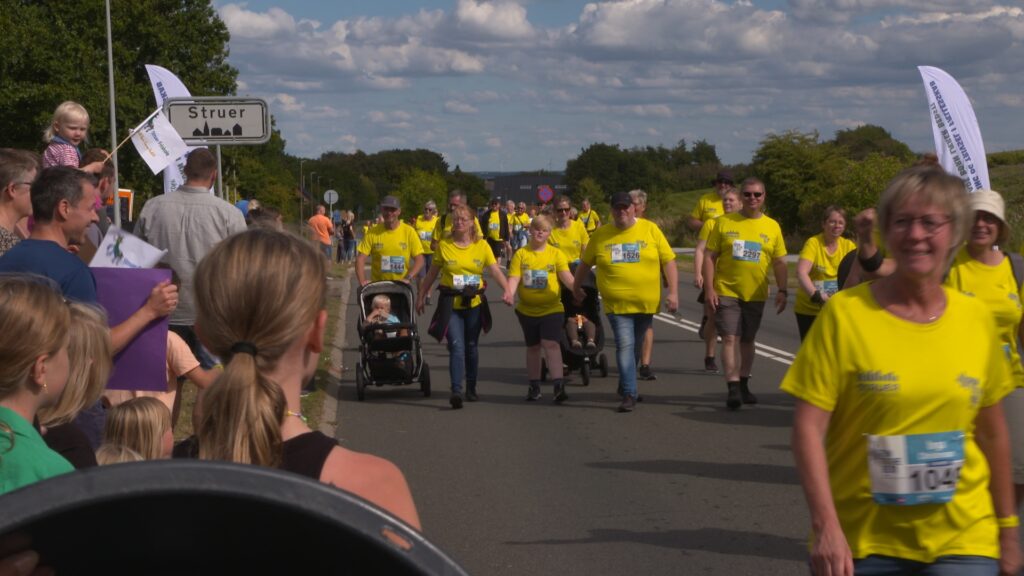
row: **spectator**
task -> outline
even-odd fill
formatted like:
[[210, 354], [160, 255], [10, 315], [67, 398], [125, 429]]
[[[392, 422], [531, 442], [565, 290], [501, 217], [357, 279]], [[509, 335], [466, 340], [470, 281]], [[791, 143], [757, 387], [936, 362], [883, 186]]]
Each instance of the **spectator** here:
[[678, 307], [678, 271], [675, 264], [675, 256], [664, 235], [657, 226], [648, 221], [636, 218], [634, 202], [628, 193], [620, 192], [611, 196], [612, 224], [603, 226], [595, 232], [582, 256], [581, 265], [576, 268], [573, 286], [575, 302], [580, 305], [585, 299], [583, 287], [591, 276], [591, 266], [597, 267], [597, 283], [615, 339], [619, 379], [618, 390], [621, 401], [618, 412], [632, 412], [635, 408], [638, 395], [636, 348], [657, 312], [661, 295], [660, 279], [662, 272], [668, 280], [668, 290], [665, 300], [668, 311], [675, 312]]
[[30, 189], [39, 172], [40, 162], [38, 155], [25, 151], [6, 148], [0, 148], [0, 256], [2, 256], [23, 238], [18, 234], [18, 224], [32, 215], [32, 207]]
[[77, 469], [92, 467], [97, 464], [93, 448], [88, 437], [75, 422], [76, 417], [84, 410], [96, 404], [104, 392], [112, 367], [113, 351], [106, 314], [97, 306], [79, 303], [70, 303], [71, 321], [68, 347], [69, 375], [66, 386], [55, 403], [39, 410], [38, 418], [43, 438], [49, 447], [66, 458]]
[[115, 174], [113, 164], [104, 161], [110, 156], [105, 150], [98, 148], [91, 148], [83, 156], [82, 163], [83, 167], [94, 162], [100, 163], [102, 168], [94, 174], [96, 181], [98, 196], [96, 204], [97, 222], [91, 225], [87, 231], [87, 239], [92, 243], [93, 247], [98, 247], [112, 222], [107, 210], [108, 204], [112, 204], [115, 184], [114, 180]]
[[313, 376], [325, 347], [326, 301], [326, 261], [310, 244], [292, 235], [256, 228], [230, 238], [216, 246], [199, 265], [194, 281], [198, 307], [197, 327], [206, 345], [224, 360], [224, 372], [202, 398], [202, 416], [197, 425], [197, 438], [176, 448], [176, 456], [192, 453], [202, 459], [222, 460], [281, 468], [340, 487], [386, 510], [419, 530], [419, 520], [406, 479], [394, 464], [378, 457], [339, 447], [334, 439], [309, 429], [301, 410], [300, 393], [303, 383]]
[[344, 243], [344, 260], [349, 262], [354, 261], [356, 244], [355, 229], [355, 214], [351, 211], [344, 211], [341, 226]]
[[70, 313], [57, 287], [51, 287], [47, 279], [26, 275], [5, 275], [0, 278], [0, 495], [38, 481], [75, 470], [67, 460], [49, 448], [32, 424], [40, 409], [56, 402], [68, 380], [69, 364], [67, 346], [67, 335], [70, 323]]
[[[89, 124], [89, 115], [84, 107], [74, 101], [65, 101], [58, 106], [54, 113], [50, 124], [44, 132], [43, 138], [47, 145], [42, 157], [42, 164], [44, 168], [55, 166], [66, 166], [77, 168], [82, 164], [83, 156], [79, 146], [86, 141]], [[83, 171], [94, 174], [99, 172], [102, 168], [102, 162], [92, 162], [81, 167]]]
[[326, 208], [319, 204], [316, 209], [316, 213], [306, 222], [313, 233], [313, 238], [317, 243], [321, 251], [329, 262], [331, 259], [332, 237], [334, 230], [334, 226], [330, 219], [326, 215]]
[[265, 227], [279, 231], [283, 231], [283, 217], [281, 213], [278, 209], [271, 206], [262, 205], [258, 208], [251, 208], [249, 212], [249, 227]]
[[103, 466], [114, 464], [136, 462], [142, 462], [146, 460], [143, 456], [134, 450], [125, 446], [117, 444], [102, 444], [96, 452], [96, 458], [98, 465]]
[[170, 328], [184, 339], [204, 369], [212, 369], [216, 362], [202, 348], [194, 332], [196, 318], [193, 283], [196, 266], [214, 246], [226, 238], [246, 229], [245, 219], [241, 212], [229, 203], [208, 192], [217, 178], [217, 159], [207, 148], [197, 148], [188, 155], [184, 171], [186, 183], [173, 192], [157, 196], [146, 202], [140, 214], [136, 228], [138, 235], [156, 247], [168, 251], [165, 259], [180, 280], [180, 303], [170, 317]]
[[173, 446], [173, 436], [171, 420], [171, 414], [166, 405], [156, 398], [148, 397], [140, 397], [131, 399], [110, 409], [107, 416], [104, 434], [104, 445], [124, 447], [138, 454], [145, 460], [167, 459], [171, 457]]

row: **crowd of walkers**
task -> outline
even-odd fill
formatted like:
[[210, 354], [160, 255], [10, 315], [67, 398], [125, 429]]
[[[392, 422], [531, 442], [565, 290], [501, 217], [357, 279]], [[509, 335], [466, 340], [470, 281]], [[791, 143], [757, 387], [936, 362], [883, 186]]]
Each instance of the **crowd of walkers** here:
[[[106, 153], [79, 150], [89, 125], [86, 109], [69, 101], [56, 109], [43, 154], [0, 148], [0, 494], [63, 473], [98, 465], [175, 457], [233, 461], [292, 471], [357, 494], [419, 529], [420, 523], [409, 485], [394, 463], [340, 447], [335, 440], [309, 428], [299, 398], [325, 347], [327, 266], [331, 259], [353, 261], [359, 286], [386, 280], [416, 283], [415, 310], [434, 306], [429, 333], [448, 344], [451, 408], [478, 401], [479, 338], [493, 323], [486, 292], [488, 278], [500, 288], [502, 303], [514, 307], [525, 341], [526, 401], [539, 401], [545, 370], [557, 404], [569, 400], [563, 368], [569, 354], [592, 354], [602, 342], [601, 319], [586, 302], [598, 296], [612, 334], [618, 375], [618, 412], [633, 412], [640, 397], [637, 381], [652, 378], [653, 319], [662, 306], [674, 314], [679, 302], [677, 258], [659, 226], [644, 216], [648, 199], [642, 190], [612, 193], [606, 220], [585, 200], [578, 209], [564, 196], [540, 210], [522, 203], [493, 201], [479, 214], [454, 190], [443, 215], [432, 200], [405, 222], [399, 198], [387, 196], [357, 242], [355, 217], [345, 210], [335, 222], [321, 207], [307, 223], [313, 242], [285, 232], [274, 208], [249, 205], [249, 215], [208, 193], [217, 175], [212, 153], [198, 148], [187, 157], [184, 186], [146, 202], [135, 228], [140, 237], [164, 251], [174, 279], [156, 283], [138, 309], [112, 327], [98, 299], [96, 280], [80, 254], [111, 225], [103, 208], [112, 188]], [[1017, 510], [1024, 493], [1024, 374], [1020, 357], [1024, 259], [1005, 249], [1010, 234], [1003, 197], [993, 191], [966, 192], [962, 181], [927, 159], [894, 177], [873, 208], [854, 217], [856, 242], [846, 238], [847, 213], [830, 205], [821, 216], [821, 233], [807, 239], [796, 262], [795, 313], [802, 345], [780, 388], [796, 399], [791, 445], [813, 525], [809, 564], [816, 575], [891, 574], [1013, 574], [1021, 567]], [[755, 341], [767, 301], [781, 314], [789, 304], [787, 254], [780, 225], [768, 215], [768, 189], [755, 177], [737, 183], [723, 170], [685, 223], [698, 234], [694, 278], [703, 306], [704, 369], [723, 373], [728, 411], [759, 402], [751, 387]], [[169, 322], [166, 390], [107, 390], [114, 357], [158, 318]], [[196, 434], [174, 445], [184, 380], [201, 389], [192, 418]]]

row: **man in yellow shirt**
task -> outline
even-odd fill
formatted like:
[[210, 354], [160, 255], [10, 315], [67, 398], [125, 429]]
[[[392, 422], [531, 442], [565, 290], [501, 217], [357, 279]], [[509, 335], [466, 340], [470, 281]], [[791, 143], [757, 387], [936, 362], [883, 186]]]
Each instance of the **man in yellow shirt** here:
[[[449, 209], [447, 213], [437, 218], [435, 229], [432, 235], [431, 244], [431, 250], [436, 253], [438, 242], [443, 239], [450, 239], [452, 234], [452, 226], [451, 215], [457, 206], [463, 205], [467, 205], [467, 199], [465, 193], [458, 189], [450, 191], [448, 205]], [[483, 239], [484, 235], [478, 219], [474, 218], [474, 225], [476, 229], [477, 238]]]
[[768, 292], [768, 269], [772, 268], [778, 288], [775, 299], [777, 314], [785, 310], [787, 294], [786, 250], [780, 226], [775, 220], [763, 214], [766, 192], [763, 182], [755, 178], [747, 178], [741, 185], [741, 210], [718, 218], [708, 239], [703, 271], [705, 299], [715, 314], [716, 329], [722, 338], [722, 357], [728, 391], [727, 408], [737, 410], [742, 403], [757, 404], [757, 397], [749, 391], [749, 381], [755, 350], [755, 342]]
[[479, 216], [480, 227], [484, 232], [484, 238], [491, 247], [496, 260], [500, 263], [503, 255], [510, 246], [509, 218], [507, 213], [501, 209], [501, 201], [497, 198], [492, 198], [489, 203], [489, 209]]
[[368, 284], [364, 268], [367, 257], [371, 257], [371, 270], [370, 281], [393, 280], [408, 282], [408, 278], [415, 278], [423, 266], [423, 250], [421, 241], [415, 230], [400, 219], [400, 202], [395, 196], [386, 196], [380, 204], [383, 221], [369, 228], [357, 248], [356, 273], [360, 286]]
[[712, 184], [714, 191], [700, 197], [692, 212], [687, 219], [687, 226], [695, 232], [699, 231], [705, 221], [716, 218], [724, 213], [722, 198], [726, 191], [734, 187], [734, 181], [731, 172], [720, 170]]
[[578, 213], [577, 219], [584, 224], [584, 227], [588, 234], [592, 234], [596, 229], [600, 227], [602, 223], [600, 217], [596, 211], [592, 209], [589, 198], [584, 198], [581, 204], [581, 208]]
[[316, 214], [310, 218], [307, 222], [319, 247], [329, 261], [331, 257], [332, 237], [334, 231], [334, 227], [330, 219], [325, 215], [326, 211], [324, 206], [318, 204]]

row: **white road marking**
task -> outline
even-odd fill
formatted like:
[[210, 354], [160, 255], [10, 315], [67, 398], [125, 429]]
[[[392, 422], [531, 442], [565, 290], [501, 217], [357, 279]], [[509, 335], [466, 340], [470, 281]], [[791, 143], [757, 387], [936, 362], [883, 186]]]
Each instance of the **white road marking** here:
[[[795, 358], [795, 354], [776, 348], [755, 342], [755, 353], [760, 356], [773, 360], [786, 365], [791, 365]], [[683, 318], [679, 318], [664, 312], [655, 315], [656, 320], [697, 333], [699, 328], [699, 323], [688, 320]]]

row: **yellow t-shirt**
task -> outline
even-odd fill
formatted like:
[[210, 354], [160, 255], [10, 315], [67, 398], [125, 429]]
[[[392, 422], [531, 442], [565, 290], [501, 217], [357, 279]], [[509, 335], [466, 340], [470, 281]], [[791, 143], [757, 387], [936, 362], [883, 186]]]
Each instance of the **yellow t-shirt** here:
[[415, 220], [414, 228], [419, 236], [424, 254], [432, 254], [433, 252], [430, 247], [434, 232], [435, 227], [437, 223], [437, 218], [436, 216], [428, 220], [422, 215], [418, 215]]
[[537, 317], [563, 313], [564, 309], [560, 297], [560, 285], [557, 272], [569, 270], [567, 260], [560, 250], [547, 246], [539, 252], [527, 246], [515, 252], [508, 269], [510, 277], [521, 277], [516, 293], [519, 297], [516, 310], [526, 316]]
[[[870, 292], [871, 282], [840, 292], [820, 313], [782, 382], [781, 389], [831, 414], [825, 443], [830, 484], [838, 517], [855, 559], [877, 554], [929, 563], [941, 555], [974, 555], [997, 558], [1000, 551], [991, 493], [988, 489], [989, 473], [988, 463], [974, 439], [974, 422], [980, 408], [994, 405], [1012, 390], [1012, 381], [997, 338], [995, 324], [982, 303], [946, 287], [947, 307], [941, 318], [927, 325], [902, 320], [881, 308]], [[943, 504], [885, 505], [874, 502], [869, 467], [867, 434], [888, 436], [962, 431], [964, 461], [952, 500]]]
[[510, 217], [510, 232], [514, 234], [528, 228], [532, 220], [526, 212], [519, 214], [512, 214]]
[[1010, 364], [1016, 386], [1024, 388], [1024, 369], [1021, 364], [1017, 345], [1019, 328], [1024, 311], [1021, 304], [1024, 290], [1017, 286], [1009, 258], [1004, 257], [1002, 262], [995, 266], [990, 266], [973, 259], [964, 246], [955, 258], [946, 281], [947, 285], [968, 295], [974, 296], [983, 303], [995, 319], [998, 334], [1004, 353]]
[[578, 215], [578, 220], [583, 223], [586, 231], [591, 234], [599, 227], [601, 226], [601, 219], [599, 215], [595, 210], [592, 209], [587, 212], [580, 212]]
[[501, 222], [501, 213], [498, 211], [491, 211], [489, 216], [486, 233], [486, 237], [490, 240], [495, 241], [501, 240], [500, 232]]
[[[452, 221], [450, 213], [435, 219], [435, 228], [433, 234], [433, 238], [439, 241], [442, 240], [448, 240], [451, 238], [452, 228]], [[483, 232], [480, 226], [478, 218], [474, 217], [473, 218], [474, 225], [476, 229], [477, 238], [484, 238]], [[444, 223], [442, 228], [442, 222]]]
[[548, 243], [562, 251], [566, 257], [567, 261], [571, 264], [580, 260], [584, 247], [588, 244], [590, 236], [581, 222], [577, 220], [570, 220], [570, 226], [564, 229], [555, 224], [548, 239]]
[[766, 300], [768, 291], [768, 272], [773, 261], [787, 254], [781, 230], [777, 222], [768, 216], [762, 215], [758, 218], [748, 218], [739, 212], [719, 216], [714, 229], [708, 236], [707, 251], [718, 253], [713, 287], [719, 296], [733, 297], [748, 302]]
[[[440, 285], [450, 288], [461, 289], [467, 285], [483, 285], [483, 270], [490, 265], [496, 263], [493, 252], [485, 240], [479, 240], [464, 248], [460, 247], [448, 238], [439, 242], [434, 258], [434, 265], [438, 266], [441, 272]], [[481, 301], [479, 296], [475, 296], [471, 302], [469, 308], [477, 307]], [[463, 309], [460, 303], [461, 298], [455, 298], [454, 309]]]
[[[812, 265], [809, 275], [812, 282], [816, 288], [831, 297], [839, 291], [838, 280], [838, 267], [844, 257], [850, 252], [856, 249], [856, 245], [849, 239], [843, 237], [837, 238], [837, 247], [833, 255], [827, 252], [823, 233], [807, 239], [798, 258], [810, 261]], [[822, 306], [811, 301], [811, 297], [802, 289], [798, 289], [794, 310], [796, 314], [817, 315], [820, 311]]]
[[607, 312], [618, 314], [638, 313], [653, 314], [658, 311], [661, 294], [661, 268], [667, 262], [674, 261], [675, 255], [663, 233], [652, 221], [637, 218], [635, 225], [622, 231], [613, 224], [607, 224], [595, 231], [588, 244], [582, 258], [583, 266], [597, 265], [597, 285]]
[[711, 219], [704, 221], [700, 230], [698, 233], [698, 241], [701, 240], [707, 242], [711, 232], [715, 229], [717, 218], [711, 218]]
[[725, 213], [722, 200], [716, 190], [701, 196], [690, 215], [696, 218], [703, 222], [717, 218]]
[[413, 259], [423, 253], [422, 244], [415, 230], [405, 222], [400, 222], [397, 228], [389, 231], [383, 223], [372, 226], [366, 233], [357, 248], [359, 253], [369, 256], [371, 264], [371, 281], [392, 280], [399, 280], [407, 277], [411, 267]]

